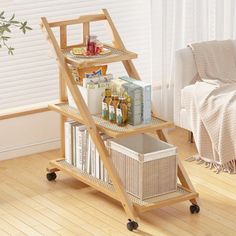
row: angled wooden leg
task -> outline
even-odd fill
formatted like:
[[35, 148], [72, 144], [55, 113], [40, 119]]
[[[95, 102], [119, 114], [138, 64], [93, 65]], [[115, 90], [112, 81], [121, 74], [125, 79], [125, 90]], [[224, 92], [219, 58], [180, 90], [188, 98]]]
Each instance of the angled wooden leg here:
[[[179, 158], [177, 158], [178, 163], [177, 174], [177, 175], [182, 186], [194, 192], [196, 192], [192, 184], [190, 179], [189, 178]], [[159, 137], [161, 141], [167, 142], [167, 140], [162, 130], [157, 130], [156, 132], [158, 137]], [[197, 199], [190, 199], [190, 202], [193, 204], [197, 204]]]
[[[192, 191], [192, 192], [196, 192], [194, 186], [193, 186], [191, 181], [186, 172], [181, 162], [178, 157], [178, 165], [177, 174], [180, 181], [180, 182], [183, 186], [184, 187]], [[197, 199], [190, 199], [190, 202], [193, 204], [197, 204]]]
[[157, 135], [161, 141], [167, 142], [167, 140], [162, 130], [158, 130], [156, 131]]

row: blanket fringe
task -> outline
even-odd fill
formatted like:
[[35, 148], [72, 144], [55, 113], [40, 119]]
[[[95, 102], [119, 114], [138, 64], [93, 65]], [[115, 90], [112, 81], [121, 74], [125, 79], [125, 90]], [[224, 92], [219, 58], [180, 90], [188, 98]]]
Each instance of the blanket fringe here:
[[217, 175], [218, 174], [221, 172], [228, 172], [230, 174], [236, 174], [236, 161], [235, 159], [228, 162], [224, 164], [221, 164], [216, 162], [208, 161], [204, 158], [198, 155], [194, 155], [194, 156], [189, 157], [184, 160], [189, 162], [196, 161], [198, 165], [203, 165], [206, 167], [204, 168], [209, 168], [209, 169], [214, 171]]

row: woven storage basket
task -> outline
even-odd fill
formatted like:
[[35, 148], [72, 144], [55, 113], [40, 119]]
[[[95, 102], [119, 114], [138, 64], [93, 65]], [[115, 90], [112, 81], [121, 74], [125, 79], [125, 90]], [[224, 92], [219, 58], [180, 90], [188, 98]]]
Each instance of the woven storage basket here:
[[141, 134], [130, 137], [113, 139], [108, 141], [108, 147], [115, 167], [127, 192], [143, 200], [163, 194], [175, 191], [177, 190], [177, 170], [176, 147], [154, 138], [145, 134]]

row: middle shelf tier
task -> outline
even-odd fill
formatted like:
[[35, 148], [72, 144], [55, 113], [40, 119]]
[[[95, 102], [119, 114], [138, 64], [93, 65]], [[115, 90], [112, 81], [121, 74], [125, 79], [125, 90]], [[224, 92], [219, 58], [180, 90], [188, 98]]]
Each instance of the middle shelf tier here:
[[[124, 136], [128, 136], [137, 134], [142, 133], [155, 132], [153, 131], [161, 130], [165, 128], [169, 128], [173, 127], [173, 123], [160, 119], [161, 118], [152, 117], [151, 123], [147, 124], [143, 124], [135, 126], [129, 125], [129, 124], [123, 127], [121, 127], [115, 124], [113, 124], [108, 121], [104, 120], [101, 116], [102, 115], [92, 115], [94, 121], [98, 129], [102, 132], [106, 134], [111, 137], [116, 138]], [[59, 113], [62, 115], [81, 123], [84, 124], [83, 117], [79, 114], [78, 110], [71, 107], [66, 103], [60, 103], [58, 104], [49, 104], [50, 109]]]

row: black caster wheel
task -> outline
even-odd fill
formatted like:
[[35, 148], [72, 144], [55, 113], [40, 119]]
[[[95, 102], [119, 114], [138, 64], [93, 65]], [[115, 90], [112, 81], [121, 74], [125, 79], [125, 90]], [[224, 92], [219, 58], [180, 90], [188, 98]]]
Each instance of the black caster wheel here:
[[129, 222], [127, 224], [127, 228], [130, 232], [131, 231], [138, 229], [138, 223], [134, 221], [131, 221], [129, 218]]
[[47, 175], [46, 176], [48, 181], [52, 181], [56, 179], [57, 176], [55, 172], [50, 172], [52, 173], [47, 173]]
[[195, 214], [196, 212], [196, 214], [200, 212], [200, 207], [198, 205], [194, 204], [190, 206], [190, 210], [191, 214]]

